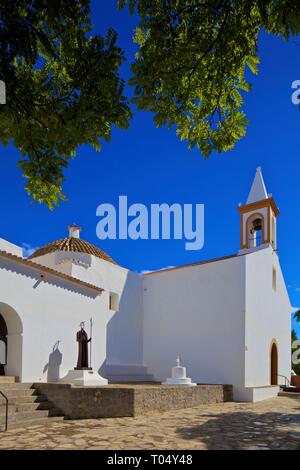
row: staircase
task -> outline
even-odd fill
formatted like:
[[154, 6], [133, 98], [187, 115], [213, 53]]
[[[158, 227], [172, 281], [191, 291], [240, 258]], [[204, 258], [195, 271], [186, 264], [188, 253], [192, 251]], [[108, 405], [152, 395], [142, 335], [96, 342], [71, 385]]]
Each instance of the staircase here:
[[281, 396], [293, 398], [300, 398], [300, 389], [299, 387], [287, 386], [281, 388], [279, 394], [278, 392], [278, 396]]
[[[63, 421], [64, 417], [60, 411], [50, 402], [48, 401], [46, 396], [39, 393], [32, 385], [34, 384], [18, 383], [16, 377], [0, 376], [0, 390], [8, 397], [8, 430], [22, 428], [37, 425], [46, 425], [53, 422]], [[0, 394], [0, 431], [5, 431], [5, 424], [6, 404], [4, 399]]]

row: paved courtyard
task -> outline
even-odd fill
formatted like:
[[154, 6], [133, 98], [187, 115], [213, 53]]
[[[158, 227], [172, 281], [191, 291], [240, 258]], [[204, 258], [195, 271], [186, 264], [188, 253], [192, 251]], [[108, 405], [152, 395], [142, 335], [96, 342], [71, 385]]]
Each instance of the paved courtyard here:
[[0, 434], [0, 449], [118, 449], [172, 449], [195, 449], [300, 449], [300, 399], [279, 397], [254, 404], [232, 403], [226, 403], [211, 405], [204, 405], [193, 408], [134, 418], [120, 418], [92, 420], [66, 421], [45, 426], [36, 426]]

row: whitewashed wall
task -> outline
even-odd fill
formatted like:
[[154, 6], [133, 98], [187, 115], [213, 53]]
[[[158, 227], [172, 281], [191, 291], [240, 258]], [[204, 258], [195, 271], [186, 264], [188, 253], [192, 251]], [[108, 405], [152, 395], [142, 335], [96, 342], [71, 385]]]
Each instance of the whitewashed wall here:
[[[291, 321], [289, 300], [276, 253], [269, 247], [243, 255], [210, 263], [157, 273], [144, 278], [112, 263], [85, 254], [52, 254], [33, 260], [105, 289], [101, 296], [85, 288], [52, 275], [46, 275], [47, 282], [41, 282], [39, 271], [0, 257], [0, 312], [5, 319], [9, 330], [8, 344], [9, 364], [6, 373], [19, 376], [24, 381], [54, 381], [64, 376], [69, 369], [76, 366], [77, 356], [77, 346], [75, 336], [81, 321], [86, 321], [86, 328], [89, 332], [89, 318], [93, 317], [93, 367], [105, 376], [130, 373], [143, 374], [146, 365], [156, 379], [163, 381], [169, 376], [177, 355], [181, 355], [188, 374], [194, 381], [202, 383], [233, 383], [236, 398], [242, 398], [249, 392], [245, 388], [270, 385], [270, 341], [275, 338], [279, 347], [279, 374], [290, 376], [290, 335]], [[119, 305], [116, 311], [109, 309], [109, 293], [118, 294]], [[272, 290], [272, 269], [274, 265], [277, 275], [277, 291]], [[17, 249], [8, 245], [7, 249], [19, 254]]]
[[[110, 366], [116, 366], [125, 367], [130, 373], [130, 369], [138, 370], [135, 366], [143, 366], [143, 346], [142, 279], [140, 275], [132, 272], [118, 265], [87, 254], [61, 252], [63, 253], [52, 253], [35, 259], [36, 262], [42, 263], [55, 269], [69, 274], [76, 278], [80, 279], [105, 289], [106, 304], [110, 304], [108, 298], [110, 293], [117, 294], [119, 299], [119, 308], [114, 312], [107, 326], [107, 341], [106, 362], [105, 366], [100, 370], [103, 375], [110, 375]], [[76, 259], [78, 263], [74, 262]]]
[[14, 255], [21, 257], [23, 252], [22, 248], [2, 238], [0, 238], [0, 250], [5, 251]]
[[[270, 349], [272, 338], [276, 339], [278, 346], [279, 360], [278, 373], [290, 378], [291, 370], [291, 312], [290, 303], [277, 254], [269, 247], [246, 255], [246, 337], [245, 368], [245, 387], [262, 386], [270, 384]], [[276, 268], [277, 287], [275, 292], [272, 286], [272, 267]], [[284, 379], [280, 378], [279, 383], [284, 383]]]
[[158, 273], [144, 278], [144, 361], [157, 380], [164, 380], [170, 375], [171, 367], [175, 365], [175, 360], [178, 353], [182, 356], [183, 365], [187, 367], [187, 372], [193, 381], [204, 383], [225, 383], [234, 384], [239, 387], [244, 387], [244, 343], [245, 335], [244, 331], [245, 257], [241, 256], [207, 264], [189, 267]]
[[[0, 257], [0, 312], [8, 325], [8, 365], [6, 373], [20, 376], [21, 381], [54, 381], [64, 376], [70, 368], [75, 368], [77, 360], [77, 350], [76, 335], [81, 321], [86, 321], [86, 328], [89, 333], [89, 320], [92, 316], [94, 323], [93, 360], [92, 366], [97, 370], [101, 367], [106, 358], [106, 326], [113, 313], [108, 310], [108, 303], [106, 293], [98, 295], [93, 291], [54, 276], [46, 275], [48, 282], [40, 282], [40, 272]], [[59, 340], [58, 349], [54, 348]]]

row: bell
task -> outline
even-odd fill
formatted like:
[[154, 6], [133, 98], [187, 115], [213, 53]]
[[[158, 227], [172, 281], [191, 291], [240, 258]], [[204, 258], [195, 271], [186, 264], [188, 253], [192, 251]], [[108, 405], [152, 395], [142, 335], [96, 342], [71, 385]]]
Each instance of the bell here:
[[262, 230], [262, 220], [258, 218], [253, 221], [252, 226], [253, 231], [258, 231]]

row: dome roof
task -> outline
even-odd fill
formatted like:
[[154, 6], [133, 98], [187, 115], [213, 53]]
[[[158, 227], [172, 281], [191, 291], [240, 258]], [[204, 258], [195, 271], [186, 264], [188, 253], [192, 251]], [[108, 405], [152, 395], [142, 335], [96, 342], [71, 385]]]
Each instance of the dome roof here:
[[108, 255], [100, 249], [92, 244], [77, 237], [70, 236], [52, 242], [38, 249], [32, 254], [30, 255], [28, 259], [33, 259], [37, 257], [41, 256], [58, 251], [62, 251], [78, 253], [84, 253], [89, 254], [109, 262], [116, 264], [114, 260]]

